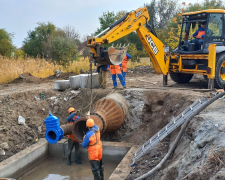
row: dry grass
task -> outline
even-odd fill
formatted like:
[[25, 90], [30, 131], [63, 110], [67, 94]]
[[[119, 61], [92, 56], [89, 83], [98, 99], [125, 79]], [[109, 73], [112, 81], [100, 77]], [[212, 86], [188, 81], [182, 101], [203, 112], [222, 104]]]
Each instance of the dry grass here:
[[[46, 59], [36, 58], [25, 58], [27, 59], [19, 58], [18, 59], [12, 58], [8, 58], [0, 56], [0, 83], [7, 83], [19, 77], [20, 74], [29, 73], [33, 75], [34, 76], [41, 78], [45, 78], [51, 75], [53, 75], [56, 70], [61, 70], [64, 72], [74, 72], [78, 74], [79, 74], [81, 69], [85, 70], [83, 71], [85, 72], [89, 70], [89, 59], [80, 58], [79, 61], [74, 61], [66, 67], [61, 66], [45, 60]], [[128, 68], [134, 68], [134, 67], [143, 65], [144, 66], [149, 65], [149, 63], [130, 62], [129, 60], [128, 64]], [[94, 65], [93, 68], [95, 68]]]

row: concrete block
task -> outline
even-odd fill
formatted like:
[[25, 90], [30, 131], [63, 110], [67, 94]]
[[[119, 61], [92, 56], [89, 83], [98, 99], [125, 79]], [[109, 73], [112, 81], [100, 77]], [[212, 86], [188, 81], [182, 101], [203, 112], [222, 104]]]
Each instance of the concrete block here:
[[[81, 74], [80, 76], [80, 80], [81, 88], [91, 88], [91, 74]], [[92, 76], [92, 88], [94, 88], [99, 87], [98, 74], [99, 73], [93, 73]]]
[[81, 82], [80, 77], [80, 75], [75, 75], [77, 76], [73, 76], [69, 77], [70, 87], [75, 90], [80, 88], [81, 87], [81, 83], [79, 82]]
[[48, 155], [48, 142], [44, 139], [42, 138], [35, 144], [32, 145], [16, 154], [1, 162], [0, 163], [0, 179], [3, 177], [8, 177], [18, 179], [31, 170], [46, 159]]
[[54, 81], [55, 85], [54, 89], [59, 90], [65, 90], [69, 88], [70, 88], [70, 81], [68, 80], [56, 80], [58, 81]]

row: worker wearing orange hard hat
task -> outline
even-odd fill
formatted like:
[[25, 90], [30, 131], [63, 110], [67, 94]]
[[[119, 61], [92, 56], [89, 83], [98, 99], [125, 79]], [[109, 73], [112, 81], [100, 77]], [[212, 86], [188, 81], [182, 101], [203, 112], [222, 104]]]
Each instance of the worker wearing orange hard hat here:
[[[71, 156], [73, 148], [75, 147], [75, 162], [78, 164], [82, 164], [79, 160], [79, 142], [75, 141], [74, 136], [75, 135], [72, 134], [68, 135], [68, 163], [66, 164], [71, 165]], [[77, 120], [80, 118], [80, 117], [76, 115], [76, 111], [75, 108], [71, 107], [68, 109], [68, 113], [71, 115], [67, 117], [67, 124], [72, 124]]]
[[[93, 119], [89, 119], [86, 121], [86, 125], [88, 128], [89, 129], [84, 137], [84, 139], [82, 143], [82, 146], [88, 150], [88, 156], [90, 164], [91, 164], [92, 172], [94, 176], [94, 180], [104, 180], [104, 171], [102, 159], [102, 152], [103, 148], [102, 147], [102, 143], [100, 139], [100, 131], [98, 126], [94, 123]], [[90, 117], [89, 115], [88, 117]]]

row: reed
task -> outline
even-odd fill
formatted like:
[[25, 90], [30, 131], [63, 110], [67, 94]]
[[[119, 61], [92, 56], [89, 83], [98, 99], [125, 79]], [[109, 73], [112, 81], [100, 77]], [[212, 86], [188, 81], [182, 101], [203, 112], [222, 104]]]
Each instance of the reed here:
[[[1, 56], [0, 57], [0, 83], [7, 83], [19, 77], [20, 74], [28, 73], [39, 78], [45, 78], [51, 75], [54, 75], [55, 70], [61, 70], [64, 72], [73, 72], [79, 74], [81, 69], [85, 72], [89, 70], [90, 68], [89, 59], [80, 57], [79, 60], [74, 61], [70, 63], [66, 66], [61, 66], [54, 63], [48, 60], [43, 59], [39, 58], [32, 58], [28, 57], [24, 59], [19, 57], [20, 58], [9, 58]], [[128, 68], [133, 68], [137, 66], [144, 66], [149, 65], [149, 63], [131, 62], [129, 60], [128, 64]], [[95, 65], [92, 69], [96, 69]]]

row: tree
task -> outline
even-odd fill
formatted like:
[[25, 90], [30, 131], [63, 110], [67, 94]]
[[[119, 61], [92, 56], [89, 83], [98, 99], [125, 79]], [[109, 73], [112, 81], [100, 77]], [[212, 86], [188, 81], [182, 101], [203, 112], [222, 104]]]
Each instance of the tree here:
[[19, 49], [15, 51], [14, 56], [17, 58], [24, 58], [25, 54], [23, 50]]
[[[99, 16], [100, 25], [100, 29], [99, 27], [95, 33], [96, 36], [98, 34], [107, 28], [117, 20], [124, 16], [126, 13], [126, 11], [120, 11], [116, 13], [107, 11], [108, 12], [103, 12], [103, 14], [100, 18]], [[136, 32], [133, 32], [126, 36], [125, 36], [122, 38], [113, 42], [114, 46], [118, 44], [122, 44], [122, 45], [130, 43], [135, 44], [136, 48], [136, 49], [141, 50], [143, 49], [143, 46]], [[107, 45], [103, 45], [106, 47], [109, 47], [113, 44], [111, 43]]]
[[106, 29], [113, 23], [116, 21], [116, 16], [114, 12], [112, 12], [106, 11], [108, 12], [103, 12], [103, 15], [99, 17], [100, 24], [100, 28], [97, 28], [97, 32], [96, 30], [95, 35], [99, 34], [101, 32]]
[[37, 26], [34, 31], [30, 31], [28, 32], [28, 36], [23, 42], [23, 48], [22, 48], [27, 55], [30, 56], [35, 57], [38, 55], [44, 56], [44, 42], [47, 42], [49, 36], [54, 32], [56, 28], [55, 25], [49, 22], [47, 24], [45, 23], [36, 23], [38, 24], [38, 28]]
[[80, 37], [80, 36], [79, 32], [74, 29], [76, 28], [69, 26], [71, 25], [67, 25], [67, 26], [63, 28], [63, 32], [65, 33], [65, 37], [69, 38], [69, 39], [78, 45], [81, 43], [79, 39]]
[[9, 33], [4, 29], [0, 29], [0, 53], [2, 56], [6, 56], [10, 57], [11, 55], [11, 53], [15, 48], [12, 43], [13, 34]]
[[150, 18], [150, 20], [148, 21], [152, 28], [153, 26], [153, 28], [157, 27], [157, 20], [156, 15], [157, 17], [157, 11], [156, 2], [157, 1], [153, 0], [148, 4], [149, 3], [143, 5], [147, 7]]
[[54, 36], [50, 43], [50, 47], [53, 60], [56, 61], [57, 64], [60, 64], [64, 66], [68, 64], [69, 62], [74, 60], [76, 57], [78, 51], [77, 46], [72, 40], [72, 39], [66, 37], [66, 38], [58, 36], [55, 37]]

